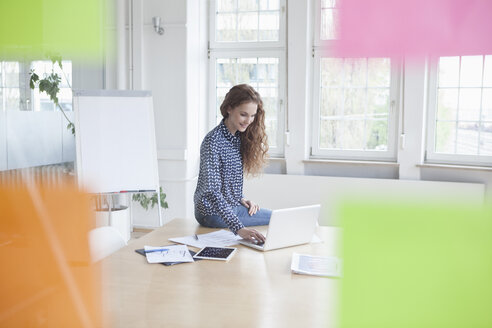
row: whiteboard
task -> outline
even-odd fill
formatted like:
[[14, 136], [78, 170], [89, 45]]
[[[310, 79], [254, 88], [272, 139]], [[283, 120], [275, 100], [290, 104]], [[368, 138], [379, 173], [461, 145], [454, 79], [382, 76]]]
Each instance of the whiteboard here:
[[106, 90], [74, 91], [73, 99], [75, 118], [77, 173], [79, 186], [92, 193], [131, 192], [149, 190], [159, 191], [159, 184], [152, 95], [150, 91]]

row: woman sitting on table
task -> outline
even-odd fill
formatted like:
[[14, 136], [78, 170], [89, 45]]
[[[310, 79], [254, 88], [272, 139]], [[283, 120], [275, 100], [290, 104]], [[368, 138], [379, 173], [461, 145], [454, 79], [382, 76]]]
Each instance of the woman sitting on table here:
[[255, 203], [250, 200], [245, 199], [242, 193], [243, 185], [243, 169], [250, 175], [258, 174], [261, 170], [266, 161], [268, 147], [264, 121], [265, 117], [262, 100], [258, 92], [248, 85], [240, 84], [230, 89], [220, 107], [223, 118], [219, 125], [208, 133], [201, 144], [200, 153], [200, 168], [197, 187], [194, 195], [195, 211], [196, 220], [203, 226], [215, 228], [228, 228], [234, 233], [245, 239], [255, 242], [265, 242], [265, 237], [255, 229], [245, 227], [270, 224], [271, 210], [261, 208]]

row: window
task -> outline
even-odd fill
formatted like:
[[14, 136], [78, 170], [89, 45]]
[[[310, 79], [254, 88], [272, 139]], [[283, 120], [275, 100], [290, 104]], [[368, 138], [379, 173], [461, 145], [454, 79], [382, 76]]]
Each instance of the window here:
[[484, 56], [467, 56], [441, 57], [433, 60], [429, 82], [429, 107], [426, 161], [431, 162], [458, 164], [492, 165], [492, 55]]
[[216, 126], [222, 118], [220, 111], [220, 106], [226, 94], [231, 87], [237, 84], [247, 83], [256, 89], [262, 97], [264, 104], [266, 125], [271, 155], [283, 155], [283, 101], [285, 94], [285, 0], [219, 0], [211, 2], [210, 15], [210, 49], [210, 128]]
[[316, 11], [316, 20], [314, 49], [313, 115], [312, 156], [325, 158], [365, 160], [396, 160], [395, 144], [397, 127], [397, 107], [399, 80], [399, 66], [389, 58], [342, 58], [330, 57], [330, 52], [337, 40], [338, 1], [330, 0], [317, 1], [320, 10]]
[[62, 61], [63, 71], [57, 65], [53, 65], [51, 61], [34, 61], [29, 63], [14, 61], [4, 61], [0, 63], [0, 111], [11, 110], [16, 110], [51, 111], [55, 110], [55, 106], [46, 93], [40, 93], [38, 87], [34, 90], [30, 90], [29, 85], [29, 68], [34, 69], [41, 79], [53, 71], [61, 77], [60, 91], [58, 95], [60, 104], [64, 110], [72, 111], [72, 93], [71, 89], [72, 71], [72, 65], [71, 61]]

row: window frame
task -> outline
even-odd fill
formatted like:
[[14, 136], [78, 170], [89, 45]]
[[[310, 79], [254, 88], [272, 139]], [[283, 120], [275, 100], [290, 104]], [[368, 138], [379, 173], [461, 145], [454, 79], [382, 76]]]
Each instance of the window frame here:
[[[475, 166], [492, 166], [492, 156], [486, 155], [449, 154], [442, 153], [438, 153], [434, 151], [436, 143], [436, 130], [435, 126], [437, 115], [437, 102], [438, 74], [439, 56], [433, 56], [429, 59], [428, 88], [426, 134], [426, 138], [425, 157], [424, 162], [430, 164], [468, 165]], [[461, 55], [458, 57], [462, 57], [466, 55]]]
[[216, 60], [222, 58], [235, 58], [274, 57], [279, 58], [279, 74], [278, 79], [279, 83], [278, 96], [279, 103], [277, 120], [278, 124], [277, 131], [277, 147], [269, 147], [269, 155], [273, 157], [282, 157], [284, 153], [284, 134], [285, 124], [284, 120], [285, 114], [285, 110], [286, 88], [285, 83], [280, 82], [286, 80], [286, 71], [285, 52], [282, 50], [251, 50], [253, 49], [244, 50], [216, 50], [210, 52], [209, 65], [209, 88], [208, 92], [209, 96], [209, 109], [208, 126], [209, 130], [213, 129], [217, 124], [216, 107], [217, 109], [216, 96]]

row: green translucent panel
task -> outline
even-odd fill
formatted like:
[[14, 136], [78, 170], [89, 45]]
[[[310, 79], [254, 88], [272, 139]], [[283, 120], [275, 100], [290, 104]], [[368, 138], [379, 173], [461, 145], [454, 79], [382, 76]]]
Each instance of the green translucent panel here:
[[429, 203], [411, 204], [401, 201], [368, 196], [363, 200], [347, 200], [340, 209], [343, 228], [342, 249], [343, 265], [342, 292], [340, 302], [340, 328], [376, 328], [387, 327], [410, 328], [441, 328], [492, 327], [492, 209], [461, 205], [454, 198], [447, 203]]
[[343, 59], [339, 58], [321, 58], [321, 84], [323, 87], [332, 86], [336, 86], [340, 87], [343, 86]]
[[456, 117], [458, 105], [458, 88], [447, 88], [445, 89], [438, 89], [437, 108], [437, 120], [456, 120]]
[[435, 146], [435, 152], [439, 153], [455, 154], [456, 130], [456, 122], [436, 122], [436, 128], [435, 139], [436, 137]]
[[488, 123], [481, 124], [480, 143], [479, 154], [481, 155], [492, 156], [492, 122]]
[[372, 89], [367, 89], [367, 115], [384, 114], [388, 114], [390, 110], [390, 93], [389, 89], [384, 88], [376, 88]]
[[483, 56], [462, 56], [461, 59], [460, 84], [460, 87], [481, 87], [482, 85], [483, 60]]
[[341, 137], [343, 129], [341, 121], [335, 120], [323, 120], [323, 118], [320, 122], [320, 134], [319, 147], [323, 149], [341, 149]]
[[237, 18], [236, 14], [217, 14], [216, 19], [216, 41], [221, 42], [229, 42], [236, 41], [237, 37], [236, 22]]
[[343, 100], [344, 90], [341, 88], [322, 88], [321, 93], [320, 112], [321, 116], [339, 116], [343, 115]]
[[346, 59], [344, 63], [344, 82], [345, 86], [366, 87], [367, 70], [366, 66], [367, 62], [365, 58], [360, 59]]
[[390, 87], [391, 73], [390, 58], [368, 58], [368, 87]]
[[13, 1], [0, 1], [0, 53], [7, 57], [18, 57], [22, 56], [45, 57], [47, 52], [58, 52], [62, 57], [79, 58], [95, 58], [100, 54], [102, 43], [102, 28], [105, 16], [103, 12], [104, 4], [101, 0], [17, 0]]
[[474, 155], [478, 155], [478, 146], [479, 124], [476, 122], [458, 122], [457, 139], [457, 147], [456, 154]]
[[383, 116], [378, 119], [372, 120], [365, 120], [366, 128], [365, 127], [366, 134], [366, 149], [373, 150], [382, 151], [386, 151], [388, 148], [388, 121], [387, 117]]
[[354, 150], [360, 150], [364, 149], [364, 127], [365, 123], [364, 120], [344, 120], [344, 126], [342, 143], [343, 149]]
[[481, 103], [481, 88], [470, 88], [468, 89], [460, 89], [459, 94], [459, 111], [458, 116], [459, 120], [472, 120], [474, 121], [479, 120], [480, 109]]
[[258, 41], [258, 13], [238, 13], [238, 41]]
[[367, 89], [346, 89], [344, 97], [344, 116], [355, 115], [359, 115], [364, 114], [366, 105], [366, 95]]
[[275, 12], [271, 13], [260, 13], [259, 20], [259, 37], [260, 41], [279, 41], [279, 13]]

